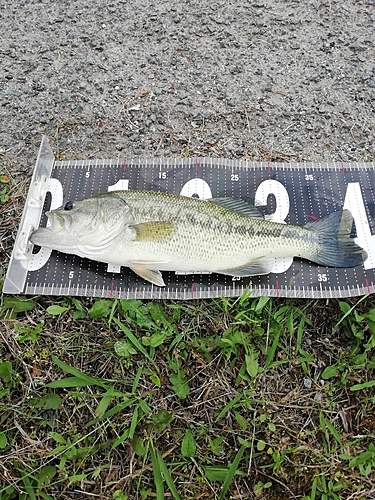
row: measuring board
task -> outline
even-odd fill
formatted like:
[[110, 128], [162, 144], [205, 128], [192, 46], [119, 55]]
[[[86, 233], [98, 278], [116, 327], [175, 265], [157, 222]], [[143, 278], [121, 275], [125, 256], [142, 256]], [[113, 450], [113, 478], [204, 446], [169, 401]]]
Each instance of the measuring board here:
[[[375, 197], [374, 163], [257, 163], [215, 158], [171, 158], [74, 161], [55, 161], [48, 140], [43, 137], [4, 286], [4, 293], [84, 296], [127, 299], [131, 298], [154, 299], [194, 299], [224, 296], [240, 296], [247, 289], [255, 296], [270, 296], [318, 298], [355, 296], [372, 293], [375, 289]], [[363, 265], [348, 269], [323, 267], [297, 258], [276, 259], [271, 274], [246, 278], [211, 273], [193, 274], [162, 273], [166, 287], [157, 287], [147, 282], [127, 268], [114, 266], [33, 246], [29, 241], [30, 234], [38, 227], [47, 225], [45, 211], [88, 196], [117, 189], [150, 190], [193, 196], [205, 199], [213, 197], [239, 197], [267, 207], [267, 218], [276, 222], [303, 225], [343, 208], [350, 209], [354, 219], [352, 235], [369, 256]]]

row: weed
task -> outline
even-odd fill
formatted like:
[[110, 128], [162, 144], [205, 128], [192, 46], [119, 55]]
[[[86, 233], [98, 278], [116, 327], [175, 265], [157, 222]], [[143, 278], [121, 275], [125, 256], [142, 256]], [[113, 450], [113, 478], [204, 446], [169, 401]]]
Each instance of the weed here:
[[374, 343], [375, 307], [369, 298], [354, 302], [304, 303], [266, 298], [253, 298], [246, 292], [242, 297], [180, 304], [131, 300], [78, 299], [71, 297], [55, 300], [41, 298], [5, 297], [0, 314], [3, 327], [0, 348], [0, 429], [1, 477], [0, 498], [56, 498], [63, 495], [73, 499], [100, 496], [105, 499], [196, 498], [295, 498], [335, 500], [369, 492], [375, 479], [374, 418]]
[[2, 305], [0, 319], [12, 319], [16, 318], [18, 314], [27, 311], [33, 310], [36, 304], [36, 300], [24, 297], [3, 297], [3, 301]]
[[17, 336], [17, 342], [18, 342], [22, 343], [27, 341], [36, 342], [38, 338], [38, 335], [42, 332], [44, 324], [44, 321], [39, 322], [36, 326], [29, 325], [25, 326], [21, 326], [18, 324], [14, 324], [14, 328], [20, 335]]
[[[0, 203], [7, 203], [9, 200], [9, 187], [10, 179], [7, 175], [3, 174], [0, 174]], [[2, 171], [2, 167], [0, 165], [0, 172]]]
[[371, 442], [366, 450], [361, 447], [355, 447], [358, 449], [353, 449], [352, 451], [354, 455], [341, 454], [340, 457], [344, 460], [349, 460], [348, 467], [351, 468], [358, 468], [360, 473], [364, 476], [369, 476], [371, 472], [375, 469], [375, 447], [374, 442]]

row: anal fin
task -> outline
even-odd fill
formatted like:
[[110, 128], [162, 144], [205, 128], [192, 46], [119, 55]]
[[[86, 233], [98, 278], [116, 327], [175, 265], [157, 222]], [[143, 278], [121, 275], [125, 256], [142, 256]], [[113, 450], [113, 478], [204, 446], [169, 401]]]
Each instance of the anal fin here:
[[270, 273], [275, 263], [275, 259], [266, 257], [268, 258], [261, 258], [250, 262], [244, 265], [239, 267], [222, 270], [218, 271], [222, 274], [226, 274], [234, 276], [240, 276], [245, 277], [249, 276], [264, 275]]

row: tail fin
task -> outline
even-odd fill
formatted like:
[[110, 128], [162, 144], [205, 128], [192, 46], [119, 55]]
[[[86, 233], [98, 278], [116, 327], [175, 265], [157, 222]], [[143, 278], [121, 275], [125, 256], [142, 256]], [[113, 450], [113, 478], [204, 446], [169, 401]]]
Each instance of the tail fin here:
[[354, 267], [361, 264], [367, 259], [367, 253], [359, 246], [354, 241], [350, 236], [353, 222], [353, 218], [349, 210], [345, 209], [332, 213], [320, 220], [306, 225], [307, 228], [317, 234], [318, 238], [319, 248], [318, 252], [312, 260], [318, 264], [333, 267]]

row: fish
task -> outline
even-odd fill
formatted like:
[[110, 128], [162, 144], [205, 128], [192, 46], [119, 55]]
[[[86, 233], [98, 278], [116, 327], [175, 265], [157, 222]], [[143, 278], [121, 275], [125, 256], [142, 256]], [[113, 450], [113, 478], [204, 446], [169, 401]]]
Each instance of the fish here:
[[275, 222], [266, 219], [258, 208], [239, 198], [218, 197], [205, 200], [173, 194], [138, 190], [126, 190], [99, 194], [77, 201], [69, 201], [62, 207], [46, 212], [49, 221], [46, 227], [39, 228], [32, 232], [30, 240], [34, 245], [110, 264], [128, 267], [145, 280], [157, 286], [165, 286], [161, 271], [188, 273], [208, 272], [241, 277], [270, 274], [277, 257], [298, 257], [326, 267], [353, 267], [361, 265], [367, 257], [366, 252], [351, 237], [353, 218], [349, 210], [340, 209], [321, 219], [302, 226]]

